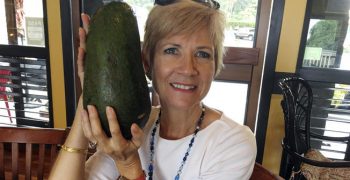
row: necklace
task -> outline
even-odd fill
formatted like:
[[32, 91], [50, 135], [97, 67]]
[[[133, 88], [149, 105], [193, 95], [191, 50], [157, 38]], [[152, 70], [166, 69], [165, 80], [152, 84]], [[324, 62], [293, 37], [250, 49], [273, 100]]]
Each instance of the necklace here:
[[[202, 111], [200, 116], [197, 122], [196, 128], [191, 139], [186, 152], [183, 158], [180, 166], [175, 177], [175, 180], [179, 180], [182, 172], [182, 170], [185, 164], [190, 152], [193, 145], [198, 132], [199, 132], [200, 126], [204, 118], [205, 114], [205, 109], [203, 105], [202, 106]], [[149, 179], [147, 180], [152, 180], [153, 178], [153, 166], [154, 152], [155, 154], [154, 147], [155, 141], [155, 136], [157, 129], [158, 126], [160, 122], [160, 117], [161, 113], [160, 111], [158, 118], [155, 123], [154, 128], [152, 129], [150, 141], [150, 163], [148, 167], [148, 175]]]

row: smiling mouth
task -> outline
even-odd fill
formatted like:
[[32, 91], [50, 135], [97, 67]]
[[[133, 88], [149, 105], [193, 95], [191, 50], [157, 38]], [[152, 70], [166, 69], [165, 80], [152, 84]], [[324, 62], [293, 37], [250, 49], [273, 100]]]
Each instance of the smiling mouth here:
[[196, 88], [196, 86], [191, 85], [187, 85], [179, 84], [171, 83], [171, 86], [177, 89], [186, 90], [192, 90]]

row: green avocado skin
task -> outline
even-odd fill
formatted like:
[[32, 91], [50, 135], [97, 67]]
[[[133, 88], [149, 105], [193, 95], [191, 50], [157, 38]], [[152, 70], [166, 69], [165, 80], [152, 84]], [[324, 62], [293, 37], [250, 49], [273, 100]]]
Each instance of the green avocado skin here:
[[108, 120], [106, 116], [106, 106], [112, 106], [116, 111], [118, 120], [122, 134], [127, 140], [132, 138], [130, 130], [132, 123], [137, 123], [142, 129], [148, 120], [151, 109], [150, 97], [144, 70], [142, 65], [140, 41], [136, 18], [130, 6], [123, 2], [112, 2], [98, 9], [91, 20], [86, 45], [86, 52], [84, 64], [84, 70], [83, 105], [86, 110], [87, 105], [93, 105], [97, 108], [102, 127], [107, 136], [111, 137]]

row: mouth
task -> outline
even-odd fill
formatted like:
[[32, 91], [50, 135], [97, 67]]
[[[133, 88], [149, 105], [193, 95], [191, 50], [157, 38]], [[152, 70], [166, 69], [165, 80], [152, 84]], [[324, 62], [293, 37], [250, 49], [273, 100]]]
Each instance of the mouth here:
[[180, 90], [193, 90], [197, 87], [196, 86], [192, 85], [187, 85], [175, 83], [170, 83], [172, 87], [173, 87]]

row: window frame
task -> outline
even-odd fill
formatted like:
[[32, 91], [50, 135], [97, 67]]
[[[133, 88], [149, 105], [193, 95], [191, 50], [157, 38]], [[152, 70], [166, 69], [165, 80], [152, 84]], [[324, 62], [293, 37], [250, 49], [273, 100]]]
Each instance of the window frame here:
[[[350, 70], [333, 69], [323, 68], [317, 68], [303, 67], [302, 64], [303, 62], [309, 28], [310, 19], [318, 18], [321, 19], [325, 17], [325, 15], [318, 15], [312, 16], [312, 6], [314, 2], [318, 2], [320, 0], [308, 0], [306, 5], [306, 9], [304, 21], [300, 43], [298, 56], [296, 70], [296, 74], [308, 81], [313, 82], [325, 83], [334, 84], [346, 84], [350, 85], [350, 78], [346, 78], [350, 76]], [[350, 157], [350, 147], [348, 143], [345, 153], [345, 157], [348, 158]], [[336, 14], [331, 14], [332, 19], [338, 20], [344, 18], [340, 17], [336, 17]], [[324, 127], [327, 121], [328, 120], [324, 120]], [[318, 99], [323, 97], [318, 95]], [[324, 128], [323, 132], [327, 130], [323, 127]], [[314, 102], [312, 106], [315, 106]], [[350, 0], [347, 2], [350, 3]], [[314, 100], [315, 103], [315, 97]]]
[[[271, 0], [257, 0], [257, 8], [256, 19], [255, 34], [252, 48], [230, 47], [226, 47], [227, 53], [224, 59], [224, 65], [226, 66], [222, 71], [218, 77], [216, 77], [216, 80], [224, 80], [227, 82], [240, 82], [248, 84], [248, 88], [246, 108], [244, 124], [248, 126], [253, 132], [255, 131], [257, 112], [258, 106], [262, 72], [265, 56], [265, 47], [267, 39], [267, 35], [269, 23], [271, 7]], [[98, 0], [94, 4], [100, 5]], [[80, 0], [83, 5], [85, 0]], [[92, 11], [87, 10], [88, 14]]]
[[73, 124], [75, 113], [78, 103], [79, 98], [82, 91], [79, 78], [77, 74], [77, 68], [76, 64], [79, 42], [78, 30], [81, 24], [80, 18], [81, 10], [81, 0], [60, 0], [60, 7], [66, 7], [60, 9], [61, 20], [62, 44], [63, 61], [64, 71], [65, 96], [66, 114], [66, 126], [69, 127]]
[[[306, 45], [307, 38], [309, 27], [310, 19], [313, 18], [321, 18], [325, 16], [319, 15], [313, 16], [311, 15], [312, 11], [312, 6], [313, 2], [318, 0], [308, 0], [306, 5], [306, 9], [301, 39], [300, 41], [299, 50], [296, 69], [296, 73], [300, 75], [302, 77], [307, 80], [314, 81], [323, 81], [333, 83], [337, 83], [350, 84], [350, 79], [345, 76], [346, 74], [350, 73], [350, 71], [346, 70], [332, 69], [320, 68], [316, 68], [304, 67], [302, 66]], [[338, 20], [343, 18], [336, 18], [336, 15], [332, 14], [331, 16], [335, 19]]]
[[[54, 123], [53, 122], [52, 99], [50, 65], [50, 60], [49, 47], [48, 26], [47, 9], [46, 0], [42, 0], [43, 8], [43, 21], [44, 29], [45, 43], [45, 47], [24, 46], [22, 45], [8, 45], [0, 44], [0, 53], [2, 56], [17, 57], [25, 57], [45, 59], [46, 61], [46, 68], [47, 84], [48, 106], [49, 120], [48, 122], [29, 120], [31, 119], [21, 119], [23, 118], [16, 119], [16, 126], [31, 126], [48, 128], [52, 128]], [[16, 117], [24, 117], [24, 103], [17, 103], [15, 106]], [[23, 99], [19, 98], [18, 102], [23, 102]], [[21, 87], [20, 90], [24, 90]]]

